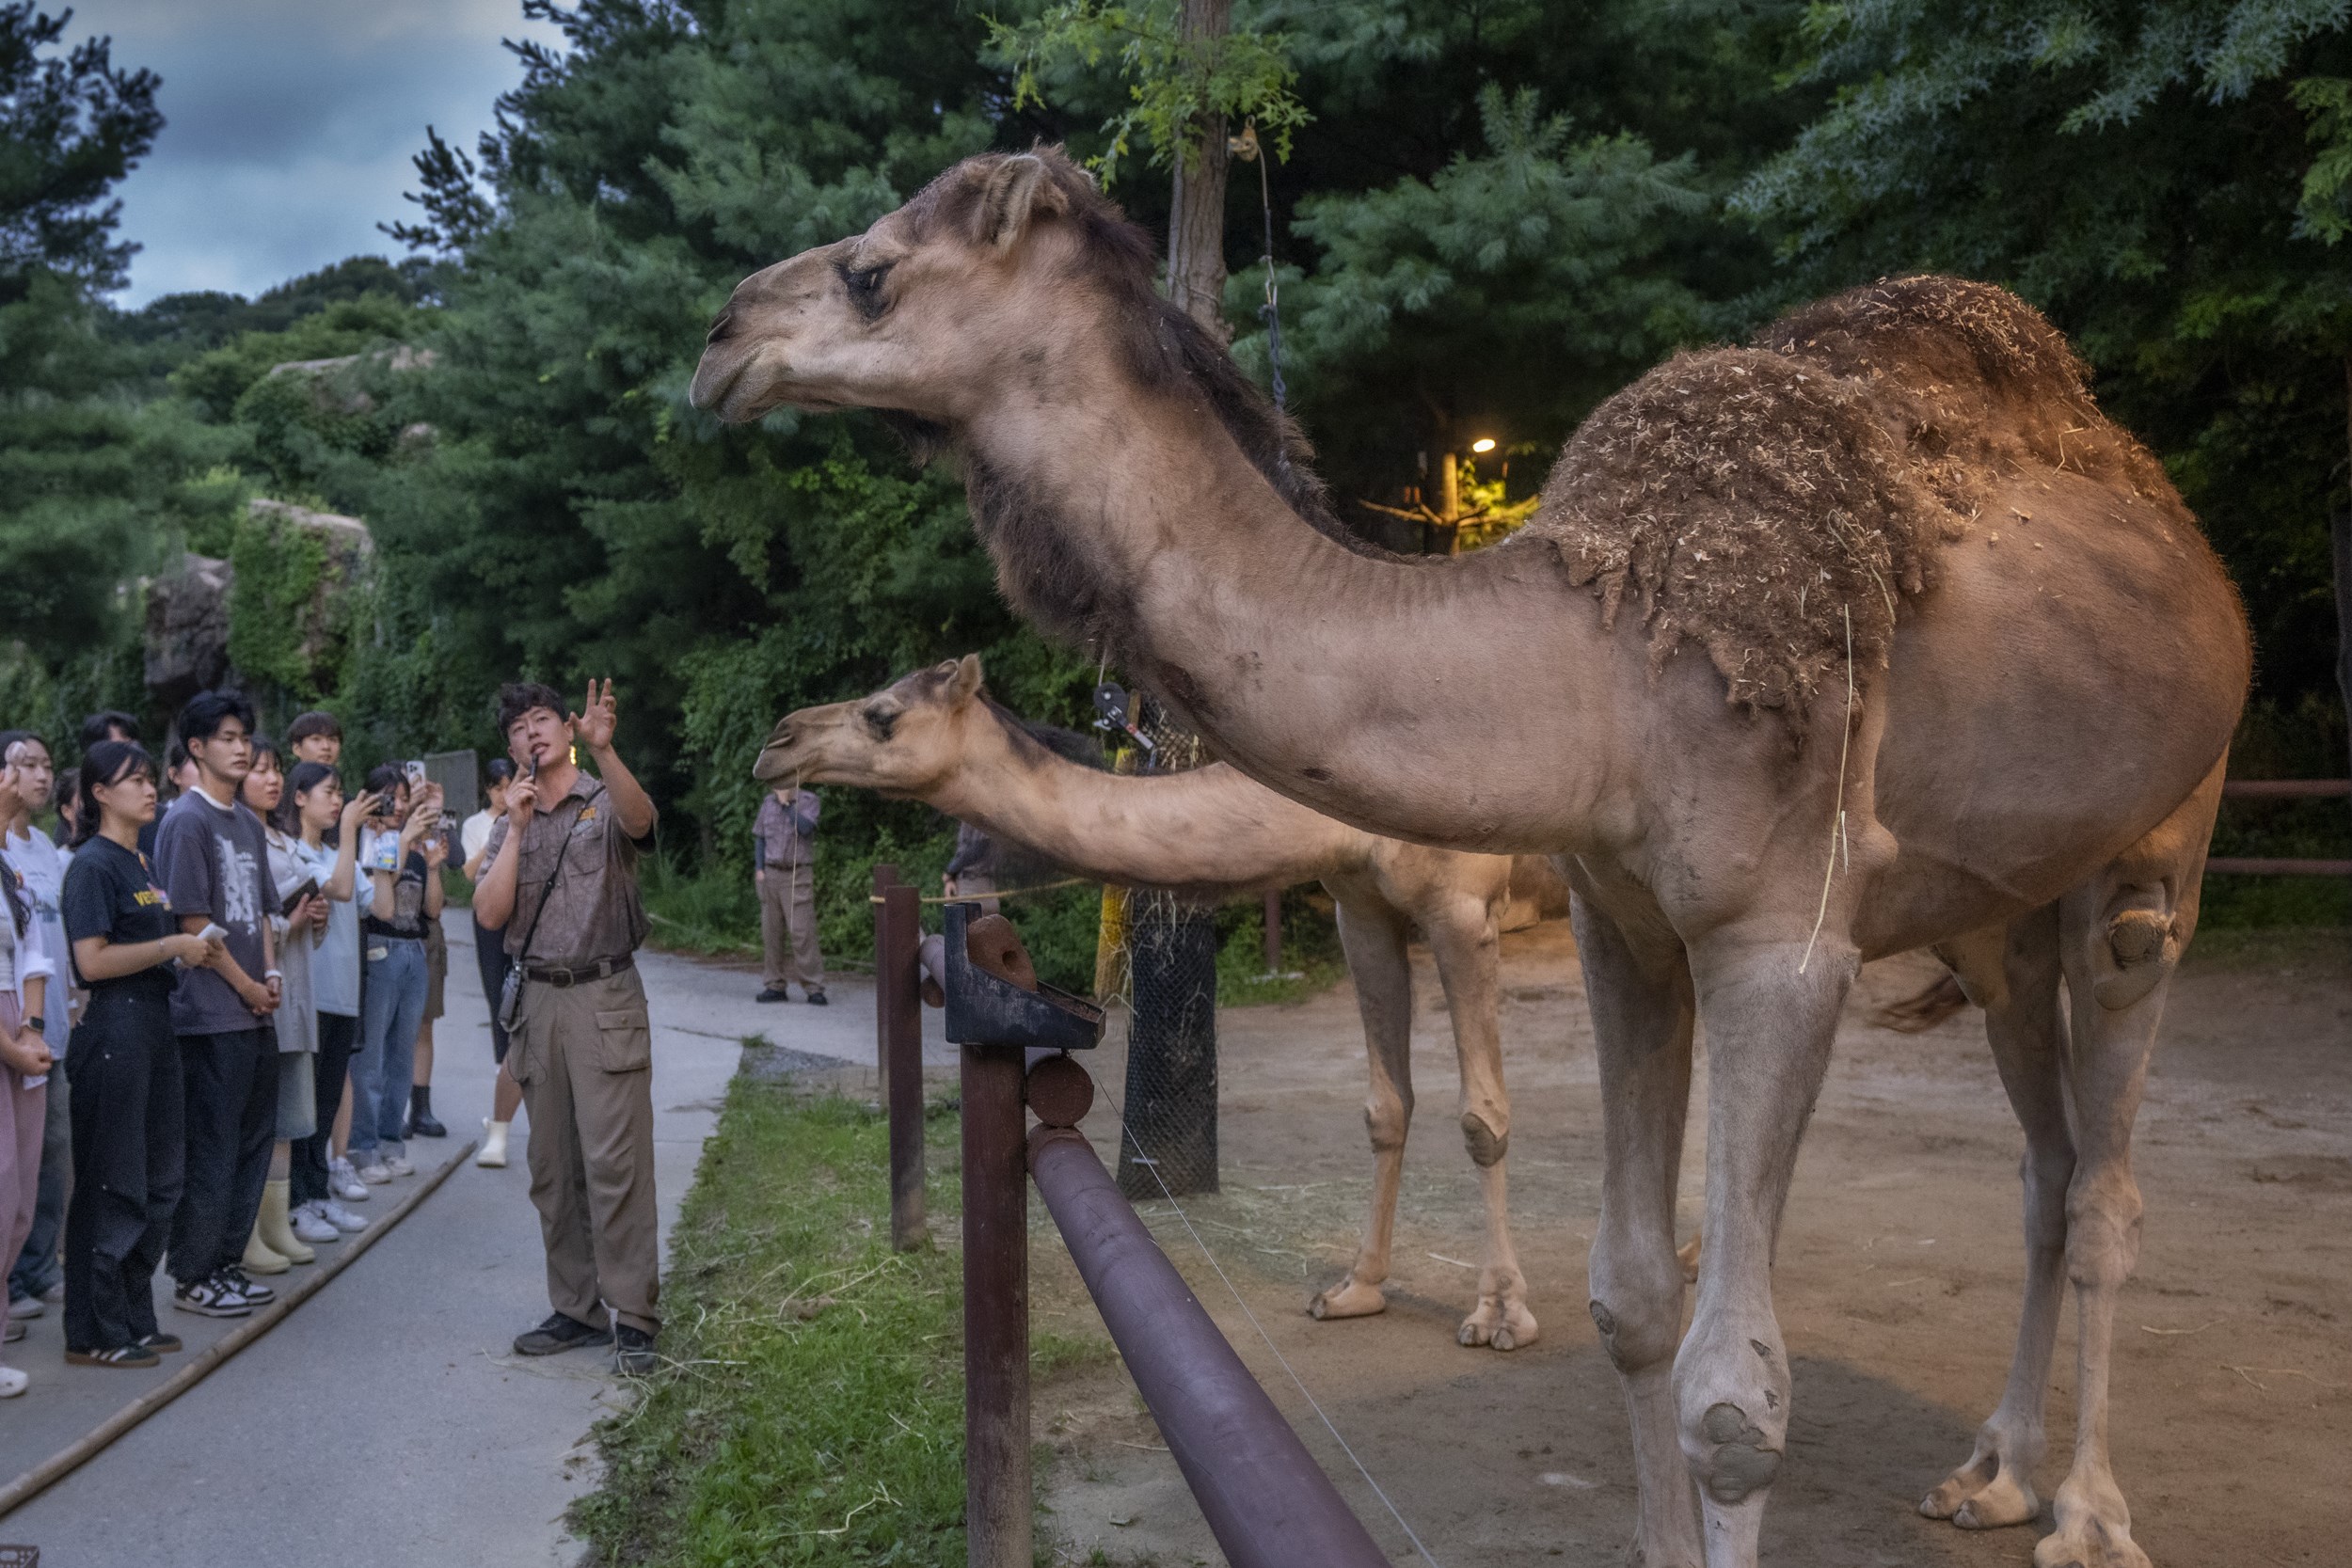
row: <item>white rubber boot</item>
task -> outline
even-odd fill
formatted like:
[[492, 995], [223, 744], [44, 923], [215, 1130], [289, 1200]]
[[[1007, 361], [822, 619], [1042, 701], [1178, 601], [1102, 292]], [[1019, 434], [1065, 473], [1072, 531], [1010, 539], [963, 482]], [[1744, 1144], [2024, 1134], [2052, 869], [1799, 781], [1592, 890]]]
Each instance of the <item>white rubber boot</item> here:
[[504, 1168], [508, 1163], [506, 1150], [508, 1134], [511, 1123], [492, 1120], [486, 1117], [483, 1121], [485, 1136], [474, 1162], [479, 1166], [488, 1168]]
[[289, 1259], [267, 1244], [261, 1234], [261, 1222], [257, 1219], [256, 1226], [246, 1243], [241, 1262], [247, 1275], [276, 1275], [287, 1272], [291, 1265]]
[[257, 1235], [266, 1247], [295, 1264], [307, 1264], [315, 1261], [315, 1252], [294, 1234], [290, 1222], [290, 1181], [287, 1178], [266, 1181], [263, 1200], [257, 1222]]

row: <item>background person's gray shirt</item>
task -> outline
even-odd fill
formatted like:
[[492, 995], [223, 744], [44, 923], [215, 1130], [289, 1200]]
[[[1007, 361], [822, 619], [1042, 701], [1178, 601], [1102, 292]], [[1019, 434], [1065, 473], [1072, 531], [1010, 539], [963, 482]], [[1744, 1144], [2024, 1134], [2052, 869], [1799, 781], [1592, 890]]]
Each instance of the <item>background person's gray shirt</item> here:
[[[175, 916], [201, 915], [224, 927], [229, 953], [253, 980], [262, 981], [266, 970], [262, 923], [279, 911], [267, 871], [267, 843], [261, 820], [240, 802], [221, 808], [198, 789], [183, 793], [167, 811], [157, 835], [156, 868]], [[173, 990], [170, 1008], [173, 1030], [181, 1035], [230, 1033], [259, 1028], [262, 1023], [218, 972], [205, 967], [184, 967]]]

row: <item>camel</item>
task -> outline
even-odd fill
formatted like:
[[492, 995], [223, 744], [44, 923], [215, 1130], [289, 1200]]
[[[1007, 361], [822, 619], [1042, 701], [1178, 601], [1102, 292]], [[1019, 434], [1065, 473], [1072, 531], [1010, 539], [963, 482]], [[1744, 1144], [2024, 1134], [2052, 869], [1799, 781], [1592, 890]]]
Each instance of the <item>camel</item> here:
[[1539, 1332], [1508, 1231], [1505, 1163], [1510, 1129], [1500, 1047], [1498, 936], [1512, 905], [1543, 907], [1560, 880], [1548, 860], [1435, 850], [1364, 832], [1299, 806], [1218, 762], [1180, 773], [1133, 778], [1088, 768], [1056, 753], [985, 694], [980, 659], [969, 656], [914, 673], [864, 699], [795, 710], [776, 725], [755, 766], [760, 779], [853, 785], [924, 802], [1081, 874], [1113, 883], [1217, 896], [1319, 879], [1336, 902], [1343, 952], [1356, 984], [1371, 1073], [1365, 1117], [1375, 1164], [1372, 1200], [1354, 1262], [1343, 1279], [1313, 1296], [1308, 1310], [1318, 1320], [1367, 1316], [1384, 1310], [1398, 1188], [1413, 1101], [1410, 1077], [1411, 972], [1406, 942], [1412, 925], [1427, 935], [1452, 1020], [1460, 1071], [1459, 1125], [1481, 1184], [1486, 1245], [1474, 1307], [1456, 1330], [1459, 1344], [1506, 1351], [1534, 1342]]
[[[1301, 439], [1209, 335], [1155, 295], [1152, 244], [1057, 150], [968, 158], [865, 231], [773, 264], [740, 282], [709, 331], [691, 397], [736, 422], [779, 408], [877, 408], [922, 457], [952, 454], [1004, 595], [1026, 618], [1140, 679], [1236, 768], [1291, 799], [1369, 831], [1450, 849], [1566, 855], [1600, 1065], [1605, 1168], [1588, 1308], [1626, 1396], [1639, 1497], [1634, 1559], [1653, 1568], [1750, 1568], [1788, 1433], [1792, 1383], [1770, 1272], [1794, 1161], [1853, 975], [1865, 958], [1930, 945], [1978, 1004], [2025, 1138], [2026, 1291], [2008, 1387], [1966, 1458], [1919, 1506], [1967, 1528], [2030, 1521], [2061, 1291], [2077, 1299], [2075, 1443], [2036, 1568], [2145, 1568], [2107, 1450], [2107, 1394], [2117, 1294], [2134, 1265], [2141, 1210], [2129, 1139], [2168, 982], [2195, 929], [2201, 872], [2251, 662], [2246, 622], [2230, 580], [2154, 458], [2099, 410], [2071, 346], [2030, 308], [1998, 288], [1936, 277], [1885, 279], [1794, 311], [1744, 345], [1678, 355], [1603, 403], [1567, 441], [1530, 523], [1496, 547], [1425, 562], [1382, 556], [1337, 525]], [[1710, 1041], [1703, 1257], [1688, 1331], [1672, 1227], [1695, 1017]]]

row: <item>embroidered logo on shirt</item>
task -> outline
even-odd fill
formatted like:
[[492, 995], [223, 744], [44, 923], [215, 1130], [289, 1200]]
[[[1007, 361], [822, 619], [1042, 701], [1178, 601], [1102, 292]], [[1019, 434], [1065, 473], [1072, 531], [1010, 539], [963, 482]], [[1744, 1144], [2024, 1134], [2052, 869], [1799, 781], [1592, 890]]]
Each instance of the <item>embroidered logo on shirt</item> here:
[[575, 827], [598, 819], [596, 806], [589, 805], [582, 808], [575, 820]]
[[168, 896], [161, 890], [151, 886], [146, 890], [135, 892], [133, 895], [135, 903], [141, 907], [155, 907], [169, 908]]

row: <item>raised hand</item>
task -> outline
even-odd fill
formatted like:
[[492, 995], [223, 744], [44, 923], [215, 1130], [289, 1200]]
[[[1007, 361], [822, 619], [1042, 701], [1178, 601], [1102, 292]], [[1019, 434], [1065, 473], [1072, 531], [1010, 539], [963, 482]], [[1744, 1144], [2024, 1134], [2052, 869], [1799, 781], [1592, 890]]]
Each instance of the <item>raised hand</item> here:
[[610, 678], [603, 681], [600, 693], [597, 681], [592, 677], [588, 682], [582, 711], [566, 716], [580, 742], [594, 752], [602, 751], [611, 747], [616, 727], [617, 708]]

